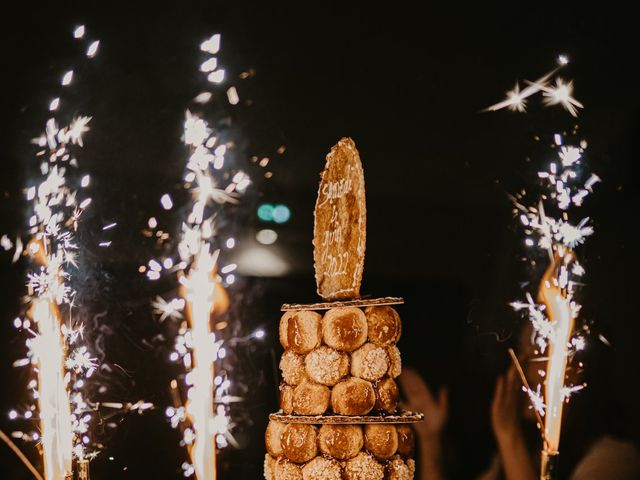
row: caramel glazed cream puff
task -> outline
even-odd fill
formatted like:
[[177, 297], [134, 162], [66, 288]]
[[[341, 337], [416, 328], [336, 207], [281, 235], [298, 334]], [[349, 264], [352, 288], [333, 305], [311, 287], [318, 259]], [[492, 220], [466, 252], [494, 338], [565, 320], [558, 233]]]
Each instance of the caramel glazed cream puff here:
[[396, 345], [401, 335], [401, 321], [396, 311], [390, 306], [374, 306], [363, 309], [352, 307], [341, 307], [328, 310], [323, 316], [314, 311], [288, 311], [281, 318], [279, 328], [280, 341], [285, 351], [281, 358], [280, 365], [283, 380], [280, 387], [280, 407], [285, 414], [311, 415], [322, 415], [331, 410], [334, 414], [353, 416], [374, 413], [396, 413], [399, 394], [395, 379], [401, 374], [401, 362], [400, 353]]
[[412, 457], [414, 450], [414, 436], [410, 425], [369, 424], [365, 425], [328, 425], [317, 426], [301, 424], [288, 424], [271, 420], [264, 435], [267, 451], [264, 464], [264, 476], [266, 480], [413, 480], [415, 472], [415, 463]]

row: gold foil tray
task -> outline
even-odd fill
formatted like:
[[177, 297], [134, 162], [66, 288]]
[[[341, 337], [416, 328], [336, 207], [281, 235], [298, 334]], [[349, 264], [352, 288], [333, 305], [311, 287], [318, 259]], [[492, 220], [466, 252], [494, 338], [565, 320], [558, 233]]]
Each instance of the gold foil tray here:
[[313, 424], [376, 424], [385, 423], [398, 424], [417, 423], [424, 420], [424, 415], [421, 413], [406, 411], [401, 411], [396, 414], [378, 415], [349, 416], [335, 415], [289, 415], [285, 414], [280, 412], [270, 414], [269, 419], [286, 423]]
[[398, 297], [382, 297], [384, 298], [363, 299], [349, 300], [345, 301], [323, 302], [308, 304], [283, 304], [280, 311], [320, 310], [327, 310], [340, 307], [365, 307], [372, 306], [395, 305], [403, 304], [405, 299]]

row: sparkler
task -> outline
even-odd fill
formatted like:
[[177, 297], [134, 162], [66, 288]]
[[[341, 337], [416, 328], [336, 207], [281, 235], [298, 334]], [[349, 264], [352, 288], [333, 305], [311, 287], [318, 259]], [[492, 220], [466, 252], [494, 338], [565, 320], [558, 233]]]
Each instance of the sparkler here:
[[[584, 348], [586, 340], [573, 330], [581, 308], [574, 296], [580, 278], [585, 272], [573, 251], [594, 232], [589, 217], [571, 221], [571, 210], [580, 207], [600, 179], [592, 174], [585, 181], [582, 160], [587, 144], [583, 141], [577, 141], [564, 135], [556, 134], [553, 141], [554, 158], [549, 162], [548, 169], [537, 172], [545, 191], [530, 205], [524, 205], [524, 194], [513, 197], [514, 211], [524, 228], [526, 246], [533, 252], [542, 250], [549, 259], [549, 264], [539, 284], [536, 303], [529, 292], [525, 300], [511, 303], [513, 309], [526, 312], [533, 327], [538, 354], [547, 356], [543, 382], [533, 390], [525, 379], [523, 383], [538, 417], [544, 418], [544, 425], [540, 425], [544, 444], [541, 460], [541, 479], [553, 479], [556, 475], [564, 404], [574, 392], [581, 390], [586, 385], [565, 385], [566, 371], [576, 352]], [[525, 111], [524, 99], [541, 91], [545, 106], [560, 105], [574, 117], [583, 105], [572, 97], [572, 82], [566, 83], [558, 78], [553, 86], [550, 80], [554, 71], [535, 82], [528, 82], [530, 86], [527, 95], [510, 95], [508, 99], [489, 108], [488, 110], [507, 108], [517, 111]], [[564, 56], [559, 59], [561, 65], [565, 65], [568, 60]], [[544, 384], [544, 399], [540, 393]]]
[[[181, 360], [187, 372], [185, 376], [186, 399], [185, 406], [181, 405], [178, 381], [172, 381], [172, 391], [176, 403], [165, 411], [174, 428], [181, 426], [183, 434], [182, 444], [188, 447], [191, 461], [183, 464], [184, 476], [195, 475], [198, 480], [216, 480], [216, 450], [236, 441], [231, 432], [234, 425], [229, 414], [229, 405], [242, 399], [229, 394], [231, 383], [224, 372], [216, 373], [216, 362], [226, 356], [225, 345], [212, 328], [212, 317], [221, 315], [228, 309], [229, 299], [223, 284], [229, 285], [234, 282], [235, 263], [217, 267], [221, 248], [233, 248], [236, 243], [234, 238], [221, 238], [216, 221], [222, 213], [224, 204], [236, 204], [251, 183], [251, 179], [245, 172], [232, 168], [228, 153], [234, 144], [220, 140], [223, 132], [215, 131], [201, 115], [188, 109], [185, 114], [183, 141], [189, 152], [184, 179], [185, 188], [190, 192], [191, 202], [186, 220], [182, 224], [181, 238], [177, 246], [177, 258], [153, 259], [140, 269], [151, 280], [159, 279], [162, 271], [177, 272], [180, 285], [179, 298], [168, 300], [159, 297], [151, 304], [161, 320], [172, 318], [182, 322], [175, 343], [175, 349], [169, 357], [174, 361]], [[216, 55], [220, 48], [220, 35], [215, 35], [200, 44], [200, 48], [206, 57], [199, 69], [211, 85], [224, 82], [225, 71], [220, 68]], [[194, 105], [198, 110], [213, 98], [213, 94], [207, 91], [196, 95]], [[230, 106], [239, 104], [239, 94], [234, 86], [225, 91]], [[171, 210], [175, 204], [169, 194], [164, 194], [161, 199], [162, 209]], [[150, 218], [149, 227], [153, 229], [158, 225], [156, 218]]]
[[[70, 285], [71, 273], [78, 268], [77, 253], [79, 249], [74, 237], [82, 212], [91, 204], [91, 199], [78, 200], [78, 190], [71, 187], [73, 176], [70, 180], [66, 174], [77, 167], [76, 153], [83, 144], [83, 136], [89, 129], [90, 116], [75, 117], [68, 125], [61, 127], [53, 112], [59, 111], [64, 104], [65, 95], [61, 94], [49, 102], [48, 108], [52, 116], [47, 120], [43, 134], [32, 141], [39, 149], [36, 154], [40, 161], [41, 182], [26, 189], [26, 196], [32, 208], [29, 224], [30, 239], [24, 252], [34, 260], [34, 270], [27, 274], [28, 308], [25, 316], [14, 321], [15, 327], [28, 331], [32, 336], [26, 341], [27, 358], [13, 362], [17, 366], [31, 365], [38, 377], [29, 383], [34, 402], [21, 415], [12, 410], [11, 418], [39, 419], [41, 433], [26, 434], [14, 431], [13, 437], [25, 438], [41, 442], [45, 475], [46, 480], [64, 480], [72, 477], [73, 460], [85, 461], [93, 455], [86, 449], [90, 441], [88, 433], [91, 416], [81, 390], [85, 379], [91, 377], [97, 365], [86, 346], [82, 345], [83, 327], [77, 324], [72, 316], [76, 291]], [[76, 80], [72, 69], [62, 75], [60, 83], [64, 93]], [[93, 41], [85, 54], [90, 58], [96, 55], [100, 42]], [[74, 32], [74, 38], [84, 39], [86, 31], [84, 27], [78, 27]], [[22, 241], [17, 239], [15, 261], [22, 252]], [[90, 176], [84, 176], [80, 188], [88, 186]]]

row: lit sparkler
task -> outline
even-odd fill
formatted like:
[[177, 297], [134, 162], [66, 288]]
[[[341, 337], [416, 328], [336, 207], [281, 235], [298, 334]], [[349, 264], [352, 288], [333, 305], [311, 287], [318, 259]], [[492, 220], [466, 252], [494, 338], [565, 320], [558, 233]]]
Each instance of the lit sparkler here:
[[[525, 389], [537, 414], [544, 419], [541, 426], [544, 443], [541, 466], [541, 478], [546, 479], [554, 478], [559, 449], [563, 406], [569, 399], [570, 395], [582, 389], [585, 385], [565, 385], [567, 368], [575, 353], [585, 348], [585, 338], [575, 334], [574, 329], [581, 307], [574, 297], [579, 278], [586, 272], [573, 251], [593, 233], [593, 227], [588, 217], [571, 220], [571, 210], [580, 207], [600, 178], [593, 174], [584, 180], [582, 160], [586, 145], [584, 141], [574, 142], [573, 138], [567, 143], [566, 137], [557, 133], [554, 137], [554, 157], [545, 170], [538, 172], [538, 177], [545, 189], [531, 205], [524, 205], [524, 194], [513, 197], [514, 211], [524, 228], [526, 247], [543, 252], [549, 259], [549, 265], [539, 284], [536, 303], [531, 293], [526, 293], [526, 301], [512, 302], [512, 307], [517, 310], [525, 311], [533, 327], [538, 354], [546, 356], [546, 370], [541, 372], [542, 379], [533, 391], [524, 378]], [[573, 116], [577, 116], [577, 109], [583, 105], [572, 97], [572, 82], [565, 83], [557, 78], [553, 87], [549, 81], [554, 72], [535, 82], [529, 82], [535, 93], [543, 91], [545, 105], [561, 105]], [[488, 109], [495, 110], [508, 107], [520, 111], [525, 111], [517, 103], [507, 104], [503, 102]], [[568, 63], [565, 56], [560, 61], [562, 65]]]
[[[82, 325], [77, 325], [73, 317], [75, 293], [70, 284], [72, 272], [78, 268], [77, 252], [79, 248], [74, 237], [81, 214], [91, 202], [90, 197], [81, 201], [66, 173], [77, 167], [77, 147], [83, 147], [83, 136], [89, 129], [90, 116], [75, 117], [67, 126], [61, 126], [55, 117], [48, 118], [43, 134], [32, 141], [39, 149], [36, 155], [40, 160], [41, 182], [26, 189], [26, 196], [32, 207], [28, 230], [31, 237], [24, 252], [33, 259], [35, 269], [27, 274], [28, 298], [29, 307], [25, 316], [14, 321], [16, 327], [30, 332], [31, 336], [27, 341], [27, 358], [13, 363], [17, 366], [31, 365], [38, 377], [28, 384], [33, 396], [34, 404], [26, 408], [21, 415], [14, 411], [11, 417], [34, 418], [40, 420], [40, 433], [29, 434], [14, 432], [12, 436], [39, 441], [42, 447], [45, 479], [62, 480], [71, 478], [74, 458], [80, 461], [91, 458], [92, 454], [87, 448], [90, 441], [88, 433], [91, 414], [81, 390], [85, 378], [91, 377], [96, 367], [95, 360], [86, 346], [82, 345]], [[60, 84], [66, 90], [77, 81], [72, 69], [62, 75]], [[64, 104], [65, 95], [61, 94], [49, 102], [49, 110], [56, 113]], [[82, 26], [73, 31], [78, 40], [84, 37], [86, 29]], [[19, 238], [16, 242], [16, 261], [22, 251], [22, 243]], [[95, 41], [95, 46], [89, 58], [96, 54], [98, 45]], [[83, 182], [80, 188], [88, 186], [88, 181]]]
[[[224, 340], [217, 338], [211, 319], [227, 311], [229, 300], [223, 285], [233, 283], [234, 263], [217, 268], [221, 248], [230, 249], [236, 245], [235, 238], [222, 238], [215, 223], [225, 204], [236, 204], [251, 183], [251, 178], [245, 173], [234, 168], [227, 154], [233, 145], [221, 140], [222, 132], [216, 132], [200, 114], [186, 110], [182, 140], [189, 151], [183, 183], [190, 193], [191, 201], [187, 217], [183, 222], [180, 240], [177, 246], [177, 258], [153, 259], [139, 269], [151, 280], [159, 279], [162, 271], [178, 272], [181, 297], [168, 300], [158, 296], [151, 305], [162, 320], [172, 318], [181, 321], [180, 329], [175, 341], [175, 349], [170, 356], [172, 361], [182, 361], [186, 371], [185, 379], [186, 399], [183, 406], [178, 381], [171, 382], [175, 405], [166, 409], [166, 413], [174, 428], [181, 427], [183, 434], [182, 442], [189, 450], [191, 463], [185, 462], [183, 468], [185, 476], [195, 475], [198, 480], [214, 480], [216, 476], [216, 450], [236, 443], [231, 431], [234, 425], [229, 413], [229, 404], [242, 400], [229, 394], [231, 383], [224, 372], [216, 373], [216, 362], [226, 356]], [[221, 84], [226, 76], [216, 56], [220, 48], [220, 35], [214, 35], [199, 46], [206, 58], [199, 68], [209, 84]], [[213, 98], [212, 92], [202, 92], [195, 97], [194, 106], [198, 109]], [[236, 105], [240, 99], [235, 86], [224, 90], [230, 105]], [[171, 210], [175, 204], [168, 193], [161, 197], [162, 209]], [[158, 226], [157, 220], [152, 217], [148, 223], [151, 230]], [[262, 338], [265, 332], [260, 332], [254, 338]]]

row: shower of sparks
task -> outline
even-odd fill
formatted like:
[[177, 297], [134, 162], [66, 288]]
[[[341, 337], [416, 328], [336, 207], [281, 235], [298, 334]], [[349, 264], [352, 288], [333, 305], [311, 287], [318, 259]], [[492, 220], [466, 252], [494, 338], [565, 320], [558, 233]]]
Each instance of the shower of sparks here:
[[[555, 69], [534, 81], [524, 81], [527, 85], [524, 89], [520, 90], [520, 84], [516, 83], [514, 89], [506, 92], [506, 99], [488, 107], [483, 111], [495, 111], [507, 108], [508, 109], [515, 112], [525, 112], [527, 104], [528, 98], [542, 91], [544, 105], [549, 106], [560, 105], [574, 117], [578, 116], [578, 108], [583, 108], [583, 104], [573, 97], [573, 81], [566, 82], [560, 77], [555, 78], [555, 84], [551, 82], [558, 69]], [[569, 63], [567, 56], [560, 56], [558, 59], [559, 68]]]
[[[534, 409], [544, 420], [543, 438], [547, 452], [558, 453], [563, 406], [572, 394], [582, 389], [585, 385], [570, 386], [565, 384], [566, 370], [576, 353], [586, 347], [585, 337], [574, 334], [574, 325], [581, 308], [574, 296], [585, 272], [584, 267], [577, 260], [574, 249], [583, 243], [594, 231], [590, 218], [577, 216], [574, 212], [582, 205], [600, 179], [594, 174], [586, 176], [582, 162], [587, 143], [556, 134], [552, 145], [553, 155], [546, 168], [537, 173], [543, 190], [535, 201], [527, 205], [524, 201], [524, 193], [513, 197], [514, 213], [522, 225], [525, 236], [524, 242], [532, 261], [541, 251], [549, 260], [549, 265], [539, 283], [536, 301], [533, 293], [527, 292], [524, 301], [517, 301], [510, 304], [515, 310], [525, 312], [533, 327], [535, 344], [546, 365], [546, 370], [539, 370], [540, 380], [535, 389], [525, 388]], [[583, 105], [572, 97], [573, 84], [556, 77], [554, 85], [550, 81], [555, 71], [534, 82], [529, 82], [530, 94], [542, 91], [545, 105], [560, 105], [575, 117]], [[506, 108], [524, 112], [524, 95], [516, 101], [498, 103], [487, 110]], [[566, 57], [559, 57], [559, 65], [568, 63]]]
[[[172, 319], [180, 322], [180, 328], [169, 360], [183, 363], [186, 372], [183, 386], [176, 379], [170, 383], [175, 405], [165, 410], [173, 428], [180, 427], [183, 433], [181, 444], [187, 447], [192, 461], [183, 463], [184, 476], [194, 476], [199, 480], [212, 480], [216, 478], [216, 449], [237, 444], [232, 434], [234, 424], [230, 414], [230, 404], [242, 400], [230, 394], [231, 382], [224, 371], [217, 372], [216, 363], [227, 355], [227, 349], [213, 327], [212, 316], [220, 316], [228, 307], [228, 297], [224, 287], [234, 282], [235, 264], [219, 265], [221, 248], [232, 249], [235, 245], [235, 238], [224, 238], [218, 230], [215, 219], [222, 215], [224, 204], [236, 204], [252, 182], [250, 176], [234, 168], [229, 154], [234, 144], [221, 141], [222, 132], [215, 131], [200, 113], [193, 113], [211, 100], [214, 94], [206, 91], [198, 94], [193, 101], [194, 107], [185, 111], [182, 140], [188, 151], [183, 184], [190, 194], [190, 204], [183, 222], [175, 258], [152, 259], [138, 270], [152, 280], [159, 280], [163, 271], [177, 272], [180, 285], [179, 297], [167, 300], [157, 296], [151, 305], [161, 321]], [[220, 35], [214, 35], [199, 46], [205, 57], [198, 68], [210, 83], [221, 83], [225, 77], [225, 71], [219, 67], [218, 58], [214, 56], [220, 49]], [[237, 89], [232, 86], [225, 91], [230, 106], [239, 102]], [[168, 211], [174, 205], [168, 193], [161, 198], [162, 207]], [[159, 225], [153, 216], [148, 222], [149, 228], [154, 229]], [[264, 338], [264, 331], [260, 330], [252, 338]]]
[[[12, 432], [14, 437], [41, 442], [45, 478], [49, 480], [63, 480], [72, 474], [72, 461], [91, 458], [89, 431], [92, 408], [85, 399], [82, 390], [85, 380], [91, 377], [97, 367], [96, 360], [83, 342], [83, 326], [72, 317], [76, 293], [69, 283], [73, 273], [78, 267], [78, 246], [75, 236], [80, 218], [90, 199], [78, 199], [82, 194], [72, 187], [74, 175], [69, 179], [66, 174], [77, 168], [76, 147], [83, 147], [83, 135], [89, 131], [90, 116], [75, 117], [67, 126], [61, 126], [55, 117], [47, 119], [43, 134], [32, 142], [39, 149], [36, 154], [40, 161], [39, 169], [41, 177], [38, 183], [27, 188], [24, 193], [31, 206], [31, 215], [28, 222], [30, 239], [23, 251], [22, 241], [17, 238], [15, 259], [24, 252], [32, 259], [33, 269], [27, 273], [28, 307], [24, 316], [14, 320], [14, 326], [31, 334], [26, 341], [27, 357], [13, 362], [16, 367], [32, 367], [34, 378], [27, 384], [32, 396], [32, 403], [19, 411], [13, 409], [9, 418], [40, 421], [39, 433]], [[61, 99], [74, 80], [73, 69], [62, 75], [60, 84], [64, 91], [49, 102], [48, 110], [57, 111], [61, 105]], [[81, 40], [86, 34], [85, 26], [75, 28], [74, 37]], [[80, 188], [88, 187], [88, 181], [80, 181]]]
[[[84, 341], [84, 325], [75, 318], [76, 292], [71, 285], [72, 276], [79, 268], [79, 254], [81, 248], [74, 239], [83, 213], [91, 203], [91, 198], [83, 198], [83, 191], [92, 183], [89, 175], [79, 175], [77, 158], [92, 117], [76, 115], [66, 126], [53, 116], [46, 121], [43, 133], [30, 142], [37, 147], [40, 179], [25, 189], [25, 196], [32, 212], [28, 220], [28, 242], [16, 237], [15, 244], [4, 234], [0, 240], [0, 244], [5, 251], [14, 248], [13, 264], [23, 255], [31, 259], [31, 270], [27, 274], [27, 292], [25, 313], [12, 321], [15, 328], [28, 333], [26, 357], [12, 362], [15, 368], [32, 367], [32, 376], [27, 385], [32, 398], [23, 408], [10, 410], [9, 419], [39, 423], [39, 427], [30, 431], [12, 431], [12, 438], [39, 443], [43, 459], [45, 480], [65, 480], [71, 477], [74, 466], [95, 458], [101, 445], [91, 438], [90, 426], [103, 407], [114, 411], [142, 413], [154, 406], [148, 402], [118, 403], [95, 402], [84, 397], [83, 388], [98, 368], [109, 368], [104, 364], [99, 365]], [[62, 99], [75, 82], [74, 70], [68, 70], [60, 77], [61, 94], [49, 102], [50, 111], [58, 111]], [[86, 50], [86, 57], [94, 58], [100, 41], [94, 39]], [[74, 38], [84, 41], [87, 32], [83, 25], [74, 29]], [[103, 227], [103, 231], [112, 230], [118, 223], [112, 222]], [[108, 247], [112, 241], [99, 241], [98, 246]], [[101, 385], [100, 394], [107, 390]], [[116, 426], [110, 421], [107, 426]]]

